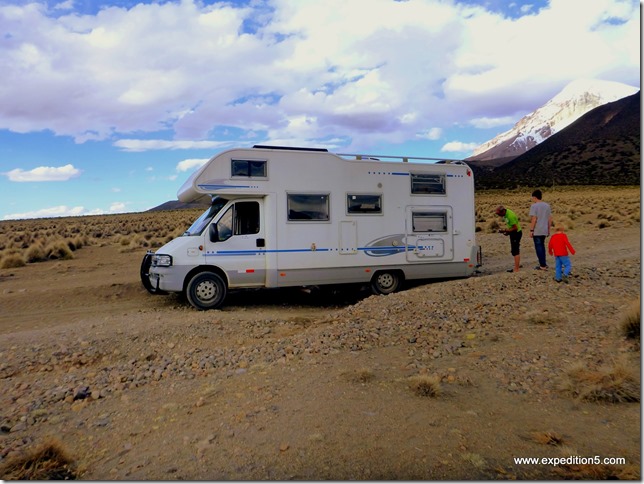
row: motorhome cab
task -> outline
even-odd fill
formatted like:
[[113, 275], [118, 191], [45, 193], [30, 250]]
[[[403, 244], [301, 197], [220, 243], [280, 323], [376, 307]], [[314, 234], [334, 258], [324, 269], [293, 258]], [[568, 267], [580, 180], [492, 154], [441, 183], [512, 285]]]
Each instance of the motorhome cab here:
[[199, 309], [217, 308], [224, 302], [228, 289], [243, 288], [334, 285], [345, 283], [369, 283], [374, 293], [389, 294], [399, 289], [404, 280], [467, 277], [475, 271], [480, 255], [475, 238], [474, 184], [472, 171], [464, 162], [422, 158], [336, 154], [320, 149], [257, 146], [247, 149], [232, 149], [216, 155], [190, 177], [178, 191], [178, 200], [191, 203], [206, 196], [212, 203], [184, 234], [145, 256], [141, 269], [142, 282], [151, 293], [184, 292], [190, 304]]

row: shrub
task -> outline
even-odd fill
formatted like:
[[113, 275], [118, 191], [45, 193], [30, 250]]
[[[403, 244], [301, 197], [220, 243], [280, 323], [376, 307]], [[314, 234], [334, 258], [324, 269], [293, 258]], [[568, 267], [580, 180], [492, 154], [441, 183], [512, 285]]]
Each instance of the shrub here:
[[0, 268], [4, 269], [21, 267], [26, 265], [26, 264], [22, 256], [18, 254], [10, 254], [3, 257], [1, 263]]
[[627, 312], [623, 316], [620, 323], [621, 331], [624, 336], [630, 339], [640, 339], [640, 320], [641, 316], [640, 303], [640, 297], [637, 300], [633, 302]]
[[79, 477], [76, 472], [74, 464], [72, 460], [59, 442], [52, 439], [35, 449], [10, 458], [0, 466], [0, 476], [6, 480], [64, 480], [75, 479]]
[[45, 250], [46, 255], [48, 259], [57, 259], [64, 260], [73, 259], [73, 254], [69, 247], [64, 241], [60, 240], [49, 244]]
[[640, 402], [640, 384], [635, 378], [634, 374], [626, 365], [625, 361], [618, 361], [611, 367], [596, 369], [589, 368], [585, 362], [581, 362], [570, 368], [560, 386], [561, 390], [577, 399], [593, 402], [620, 403], [625, 402]]
[[439, 396], [441, 392], [440, 381], [440, 377], [433, 375], [417, 375], [409, 378], [410, 387], [416, 395], [426, 397], [434, 397]]
[[42, 261], [47, 260], [47, 256], [43, 247], [40, 243], [32, 245], [27, 251], [26, 254], [26, 261], [29, 263], [33, 263]]

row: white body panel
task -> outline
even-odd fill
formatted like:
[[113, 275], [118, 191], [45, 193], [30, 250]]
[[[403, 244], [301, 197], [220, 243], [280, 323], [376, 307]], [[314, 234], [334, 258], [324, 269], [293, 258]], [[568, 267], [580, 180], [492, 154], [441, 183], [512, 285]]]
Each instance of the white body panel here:
[[[385, 270], [401, 271], [405, 279], [420, 279], [470, 276], [475, 269], [478, 248], [475, 237], [474, 181], [471, 169], [465, 163], [417, 163], [368, 159], [347, 159], [329, 152], [286, 149], [233, 149], [218, 154], [191, 176], [178, 192], [179, 201], [190, 202], [205, 196], [217, 196], [227, 199], [228, 203], [212, 220], [213, 225], [224, 218], [226, 210], [236, 203], [236, 210], [259, 208], [259, 228], [252, 227], [244, 234], [234, 235], [224, 241], [211, 242], [208, 227], [199, 235], [183, 236], [160, 248], [156, 253], [171, 255], [173, 262], [171, 267], [151, 267], [150, 278], [152, 284], [163, 291], [183, 291], [189, 275], [201, 270], [214, 270], [224, 274], [228, 287], [276, 287], [363, 282], [369, 282], [376, 272]], [[297, 211], [297, 195], [326, 201], [326, 219], [296, 219], [305, 215]], [[411, 194], [412, 176], [435, 176], [443, 182], [444, 193]], [[232, 160], [255, 162], [264, 167], [264, 176], [232, 176]], [[378, 202], [359, 213], [349, 213], [350, 196], [361, 200], [371, 197]], [[371, 210], [379, 204], [380, 210]]]

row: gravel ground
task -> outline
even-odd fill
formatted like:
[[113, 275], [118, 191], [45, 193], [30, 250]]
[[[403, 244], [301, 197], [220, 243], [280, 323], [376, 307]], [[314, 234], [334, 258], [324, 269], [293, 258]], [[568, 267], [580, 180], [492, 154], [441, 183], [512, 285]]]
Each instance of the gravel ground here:
[[[349, 295], [349, 303], [294, 291], [242, 293], [221, 311], [196, 312], [175, 296], [157, 298], [146, 295], [135, 280], [116, 282], [95, 277], [106, 291], [85, 298], [90, 311], [68, 318], [64, 301], [57, 320], [55, 301], [46, 301], [56, 325], [6, 330], [16, 321], [5, 312], [0, 340], [0, 465], [53, 435], [71, 450], [85, 479], [479, 478], [550, 477], [553, 469], [516, 467], [508, 457], [529, 428], [550, 430], [546, 416], [537, 424], [528, 416], [539, 407], [552, 411], [575, 451], [625, 455], [631, 463], [639, 462], [639, 402], [612, 405], [583, 403], [560, 391], [568, 369], [577, 364], [593, 369], [623, 361], [639, 376], [639, 345], [619, 333], [619, 321], [640, 292], [639, 228], [621, 231], [573, 234], [580, 255], [573, 259], [573, 276], [569, 284], [556, 284], [552, 274], [526, 269], [514, 275], [503, 271], [510, 260], [505, 242], [494, 234], [480, 235], [488, 257], [480, 273], [472, 278], [420, 285], [389, 296]], [[362, 422], [373, 413], [388, 416], [377, 424], [388, 428], [353, 436], [350, 423], [337, 413], [341, 403], [331, 389], [364, 392], [365, 403], [344, 412], [357, 412], [354, 422]], [[422, 434], [435, 430], [437, 439], [442, 425], [473, 411], [476, 423], [446, 428], [451, 453], [416, 441], [419, 428], [409, 422], [409, 408], [432, 421]], [[17, 312], [37, 291], [21, 284], [35, 274], [3, 273], [0, 284], [7, 307]], [[440, 408], [416, 408], [425, 404], [405, 389], [409, 376], [432, 375], [441, 382]], [[507, 433], [488, 422], [495, 411], [517, 416], [518, 423]], [[395, 453], [408, 445], [423, 451], [424, 461]], [[553, 451], [531, 442], [525, 450], [539, 456]], [[83, 261], [58, 262], [57, 273], [68, 272]], [[524, 266], [532, 268], [534, 255], [524, 244]], [[53, 297], [75, 299], [74, 284]], [[42, 263], [36, 270], [44, 279], [52, 268]], [[326, 423], [319, 432], [307, 426], [318, 419]], [[316, 417], [297, 417], [309, 404]], [[378, 439], [384, 439], [375, 455], [367, 451]], [[105, 247], [86, 254], [89, 259], [112, 249]], [[218, 412], [196, 418], [203, 406]], [[124, 265], [132, 264], [133, 255], [120, 254]], [[387, 404], [381, 414], [366, 407]], [[164, 437], [150, 434], [165, 424]], [[589, 429], [588, 414], [598, 419]], [[591, 440], [604, 435], [603, 445]], [[307, 434], [297, 435], [298, 424]], [[284, 418], [284, 427], [272, 427]], [[199, 432], [205, 424], [211, 431]]]

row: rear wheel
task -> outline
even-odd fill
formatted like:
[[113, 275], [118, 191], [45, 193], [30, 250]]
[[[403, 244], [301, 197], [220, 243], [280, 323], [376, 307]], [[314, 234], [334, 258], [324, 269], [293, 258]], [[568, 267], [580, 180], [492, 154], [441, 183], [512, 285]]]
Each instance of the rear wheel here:
[[402, 277], [398, 271], [381, 271], [374, 275], [371, 281], [371, 289], [374, 294], [381, 294], [383, 295], [390, 294], [397, 291], [400, 287], [402, 281]]
[[190, 304], [198, 310], [216, 309], [222, 305], [227, 293], [226, 285], [222, 277], [215, 273], [211, 272], [202, 272], [193, 276], [188, 283], [186, 289], [186, 296]]

